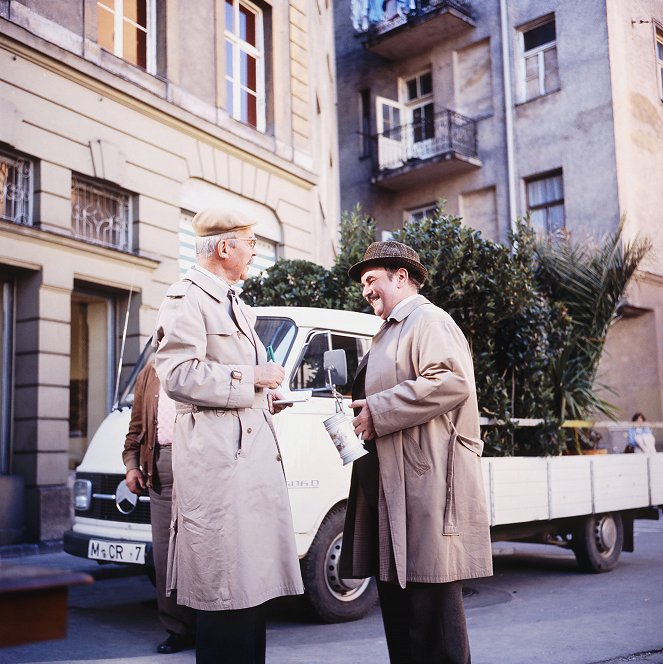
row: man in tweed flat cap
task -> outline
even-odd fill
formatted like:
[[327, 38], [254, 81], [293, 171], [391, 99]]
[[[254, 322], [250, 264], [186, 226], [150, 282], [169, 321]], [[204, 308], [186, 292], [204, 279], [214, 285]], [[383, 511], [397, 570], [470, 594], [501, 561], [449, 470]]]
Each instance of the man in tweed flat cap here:
[[415, 250], [397, 241], [371, 243], [362, 260], [349, 269], [350, 278], [361, 283], [363, 296], [384, 322], [357, 371], [353, 391], [355, 433], [362, 436], [370, 453], [354, 462], [341, 555], [341, 575], [345, 578], [376, 577], [391, 664], [470, 664], [470, 653], [462, 597], [462, 579], [492, 575], [489, 525], [480, 462], [482, 447], [472, 361], [466, 338], [448, 314], [417, 293], [428, 275]]

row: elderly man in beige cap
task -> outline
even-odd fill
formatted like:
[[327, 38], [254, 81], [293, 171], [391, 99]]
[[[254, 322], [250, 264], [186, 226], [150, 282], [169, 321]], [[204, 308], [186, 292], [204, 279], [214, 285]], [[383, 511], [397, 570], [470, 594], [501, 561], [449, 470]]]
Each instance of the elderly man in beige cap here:
[[349, 277], [361, 283], [363, 296], [385, 322], [373, 339], [370, 351], [361, 362], [353, 386], [354, 430], [363, 436], [369, 454], [354, 462], [341, 555], [341, 573], [344, 578], [376, 577], [391, 664], [470, 664], [470, 653], [463, 605], [461, 580], [493, 574], [489, 527], [480, 460], [482, 448], [472, 359], [466, 338], [448, 314], [417, 293], [428, 275], [415, 250], [401, 243], [390, 241], [370, 244], [362, 261], [350, 267]]
[[196, 236], [197, 264], [178, 282], [169, 288], [159, 313], [155, 337], [157, 372], [166, 393], [178, 403], [173, 446], [174, 501], [168, 567], [168, 590], [177, 592], [177, 602], [197, 610], [196, 663], [258, 664], [265, 661], [266, 625], [264, 603], [273, 597], [303, 593], [284, 471], [270, 412], [280, 410], [270, 400], [284, 378], [284, 368], [267, 360], [265, 349], [254, 329], [255, 317], [250, 308], [239, 301], [231, 286], [246, 278], [255, 250], [254, 223], [240, 214], [210, 208], [197, 214], [192, 221]]

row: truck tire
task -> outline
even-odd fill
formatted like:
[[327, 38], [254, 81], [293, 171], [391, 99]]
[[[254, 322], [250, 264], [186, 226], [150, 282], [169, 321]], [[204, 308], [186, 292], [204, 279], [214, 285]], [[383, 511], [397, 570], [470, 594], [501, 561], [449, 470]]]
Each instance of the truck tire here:
[[622, 518], [619, 512], [588, 515], [572, 536], [572, 546], [577, 561], [582, 571], [592, 573], [600, 573], [610, 571], [617, 566], [622, 550], [624, 536]]
[[376, 584], [372, 577], [360, 580], [342, 579], [338, 573], [346, 508], [340, 505], [332, 509], [324, 519], [302, 564], [302, 572], [307, 602], [318, 619], [326, 623], [336, 623], [357, 620], [365, 616], [374, 605], [377, 598]]

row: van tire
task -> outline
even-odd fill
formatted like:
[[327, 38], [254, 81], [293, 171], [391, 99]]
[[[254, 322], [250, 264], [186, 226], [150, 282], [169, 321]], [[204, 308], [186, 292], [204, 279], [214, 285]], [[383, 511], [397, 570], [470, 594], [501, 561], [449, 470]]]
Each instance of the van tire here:
[[373, 578], [358, 580], [344, 580], [338, 574], [338, 570], [346, 509], [345, 506], [336, 506], [330, 511], [322, 522], [307, 554], [302, 563], [302, 574], [304, 582], [306, 600], [316, 617], [324, 623], [335, 623], [353, 621], [364, 617], [377, 601], [377, 589]]
[[620, 512], [612, 512], [608, 513], [588, 515], [579, 525], [572, 535], [572, 547], [577, 561], [582, 571], [592, 573], [608, 572], [617, 566], [621, 553], [624, 539], [622, 518]]

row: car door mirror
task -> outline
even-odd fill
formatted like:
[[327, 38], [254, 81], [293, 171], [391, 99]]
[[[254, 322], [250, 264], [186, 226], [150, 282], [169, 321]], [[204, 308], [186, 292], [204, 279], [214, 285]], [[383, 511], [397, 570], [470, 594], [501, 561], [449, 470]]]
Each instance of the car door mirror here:
[[347, 383], [347, 364], [345, 351], [342, 349], [330, 350], [324, 352], [323, 361], [323, 367], [328, 380], [331, 384], [327, 385], [331, 390], [334, 385], [343, 385]]

